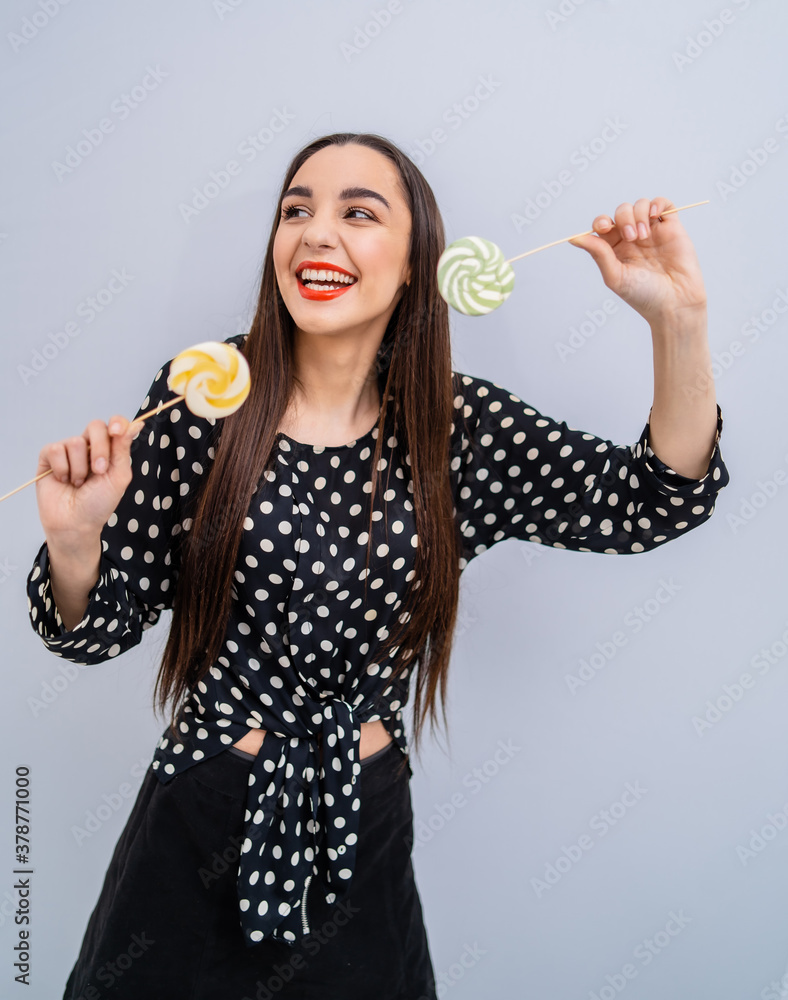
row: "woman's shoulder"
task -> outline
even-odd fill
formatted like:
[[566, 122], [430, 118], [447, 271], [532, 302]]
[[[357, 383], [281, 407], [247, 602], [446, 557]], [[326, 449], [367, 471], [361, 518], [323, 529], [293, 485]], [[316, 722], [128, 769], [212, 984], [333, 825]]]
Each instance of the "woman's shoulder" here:
[[[168, 358], [160, 367], [156, 373], [151, 384], [148, 395], [139, 410], [138, 415], [148, 408], [154, 407], [171, 396], [172, 392], [167, 384], [172, 364], [178, 354]], [[178, 407], [174, 410], [178, 415], [174, 420], [180, 420], [182, 416], [186, 416], [190, 422], [194, 421], [205, 423], [216, 424], [216, 419], [199, 417], [185, 407]], [[243, 333], [230, 336], [224, 339], [223, 343], [232, 345], [241, 350], [248, 334]]]
[[[146, 427], [139, 437], [136, 448], [144, 441], [149, 448], [157, 450], [162, 458], [166, 455], [171, 456], [166, 460], [190, 467], [197, 461], [202, 461], [205, 454], [212, 459], [222, 423], [221, 419], [200, 416], [192, 412], [183, 402], [178, 405], [168, 406], [159, 412], [153, 412], [146, 420]], [[156, 411], [160, 405], [165, 405], [174, 397], [168, 383], [170, 370], [177, 354], [165, 360], [154, 376], [146, 396], [138, 408], [135, 418], [149, 411]], [[247, 334], [237, 334], [226, 338], [223, 342], [241, 348]]]
[[[227, 337], [220, 343], [230, 344], [238, 349], [242, 348], [249, 333], [239, 333]], [[158, 381], [162, 375], [167, 374], [172, 363], [178, 355], [176, 354], [168, 358], [161, 366], [156, 375], [155, 381]]]
[[462, 408], [466, 417], [477, 415], [483, 410], [505, 414], [517, 408], [521, 411], [529, 409], [523, 399], [506, 387], [490, 379], [453, 370], [452, 375], [455, 397], [454, 404], [456, 409]]
[[236, 334], [226, 337], [223, 342], [231, 344], [240, 349], [245, 343], [248, 336], [248, 332]]

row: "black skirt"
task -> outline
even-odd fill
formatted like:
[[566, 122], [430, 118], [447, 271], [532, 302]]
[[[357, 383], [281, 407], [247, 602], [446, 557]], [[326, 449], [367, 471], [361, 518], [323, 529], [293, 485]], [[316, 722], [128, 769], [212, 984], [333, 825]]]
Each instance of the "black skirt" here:
[[150, 766], [108, 867], [99, 899], [90, 917], [78, 957], [67, 982], [63, 1000], [270, 1000], [371, 1000], [436, 1000], [433, 968], [412, 864], [413, 820], [410, 791], [411, 766], [394, 742], [361, 762], [359, 836], [354, 877], [347, 897], [340, 903], [326, 904], [326, 889], [313, 878], [307, 896], [308, 935], [294, 946], [268, 939], [248, 948], [242, 936], [236, 887], [238, 854], [242, 841], [249, 758], [225, 751], [183, 772], [163, 786]]

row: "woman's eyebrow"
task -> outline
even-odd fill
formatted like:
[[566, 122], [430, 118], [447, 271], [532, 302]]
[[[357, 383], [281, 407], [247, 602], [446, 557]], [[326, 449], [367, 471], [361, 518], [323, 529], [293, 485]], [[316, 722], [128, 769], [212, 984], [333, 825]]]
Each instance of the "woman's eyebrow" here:
[[[380, 194], [368, 188], [357, 186], [343, 189], [339, 195], [339, 200], [351, 200], [361, 198], [369, 198], [376, 199], [384, 204], [390, 212], [391, 208], [389, 202]], [[309, 186], [298, 185], [289, 188], [283, 195], [283, 199], [290, 196], [299, 196], [309, 198], [313, 198], [313, 191]]]

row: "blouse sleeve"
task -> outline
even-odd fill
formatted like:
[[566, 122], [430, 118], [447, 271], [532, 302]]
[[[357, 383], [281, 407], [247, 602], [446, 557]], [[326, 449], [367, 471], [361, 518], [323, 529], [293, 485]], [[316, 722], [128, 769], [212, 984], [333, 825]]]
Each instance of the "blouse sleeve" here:
[[[156, 624], [163, 610], [172, 608], [179, 568], [178, 535], [192, 523], [185, 515], [189, 494], [193, 492], [215, 450], [210, 443], [216, 420], [196, 417], [182, 402], [148, 418], [131, 445], [132, 478], [115, 511], [102, 529], [99, 578], [90, 592], [85, 617], [71, 630], [66, 630], [52, 596], [48, 548], [44, 541], [26, 581], [30, 622], [48, 649], [65, 659], [88, 666], [119, 655], [141, 642], [142, 633]], [[134, 418], [174, 396], [166, 384], [172, 358], [158, 372]]]
[[704, 523], [713, 512], [717, 494], [730, 480], [718, 446], [724, 420], [718, 404], [716, 440], [707, 470], [700, 480], [684, 477], [663, 463], [649, 446], [649, 420], [635, 445], [618, 445], [545, 416], [496, 383], [456, 372], [455, 418], [452, 445], [452, 464], [456, 514], [462, 543], [461, 566], [502, 539], [513, 538], [579, 551], [622, 555], [647, 551]]

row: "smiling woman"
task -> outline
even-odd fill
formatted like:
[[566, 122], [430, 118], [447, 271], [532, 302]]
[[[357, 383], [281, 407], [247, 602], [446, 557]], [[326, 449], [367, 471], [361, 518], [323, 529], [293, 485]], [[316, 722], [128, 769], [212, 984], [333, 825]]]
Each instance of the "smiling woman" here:
[[[368, 376], [388, 323], [410, 279], [411, 210], [395, 165], [375, 149], [353, 144], [327, 146], [312, 155], [301, 165], [281, 199], [280, 219], [272, 249], [278, 287], [294, 326], [294, 351], [302, 389], [294, 403], [308, 429], [322, 428], [325, 435], [337, 437], [356, 423], [360, 410], [378, 410], [377, 386]], [[320, 308], [324, 302], [337, 303], [329, 309]]]
[[[470, 561], [507, 537], [583, 552], [629, 554], [651, 550], [706, 522], [728, 477], [719, 450], [721, 412], [710, 444], [706, 398], [684, 430], [687, 464], [704, 465], [700, 479], [681, 476], [653, 453], [648, 422], [635, 445], [618, 445], [545, 416], [496, 383], [452, 370], [448, 307], [438, 292], [437, 265], [445, 244], [442, 220], [429, 185], [410, 159], [380, 135], [340, 133], [319, 138], [297, 153], [285, 174], [264, 259], [257, 311], [249, 332], [229, 339], [249, 361], [252, 391], [243, 407], [217, 423], [175, 406], [136, 439], [130, 480], [112, 500], [100, 539], [80, 528], [79, 513], [108, 483], [98, 469], [84, 470], [75, 446], [47, 445], [40, 461], [60, 463], [65, 474], [38, 482], [41, 523], [53, 525], [27, 579], [31, 624], [54, 654], [80, 664], [103, 662], [134, 646], [167, 608], [174, 613], [155, 689], [157, 708], [171, 715], [113, 856], [66, 989], [65, 1000], [92, 995], [106, 967], [141, 927], [157, 943], [115, 983], [115, 998], [188, 1000], [265, 995], [332, 1000], [436, 1000], [436, 986], [414, 869], [409, 744], [403, 715], [415, 673], [413, 746], [443, 710], [461, 574]], [[618, 233], [649, 207], [639, 202], [596, 224], [610, 252], [636, 267], [640, 250]], [[633, 305], [653, 308], [663, 280], [651, 254], [651, 276], [628, 286]], [[156, 375], [138, 412], [165, 401], [169, 360]], [[658, 398], [665, 413], [676, 370], [666, 347]], [[683, 253], [678, 220], [664, 223], [675, 254]], [[664, 441], [675, 450], [678, 437], [663, 417]], [[638, 237], [649, 250], [663, 236]], [[591, 244], [607, 272], [612, 260]], [[687, 294], [697, 296], [697, 281], [686, 281]]]

